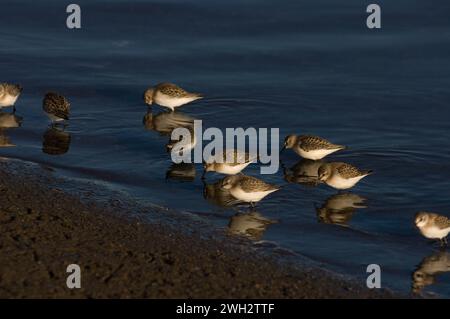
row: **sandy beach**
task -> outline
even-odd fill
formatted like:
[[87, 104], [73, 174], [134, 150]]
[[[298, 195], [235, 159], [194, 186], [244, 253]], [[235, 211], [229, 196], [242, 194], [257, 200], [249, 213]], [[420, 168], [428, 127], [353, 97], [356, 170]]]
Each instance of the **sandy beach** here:
[[[372, 291], [355, 282], [348, 281], [320, 270], [283, 265], [269, 257], [261, 255], [245, 247], [227, 243], [222, 240], [176, 230], [175, 223], [144, 223], [137, 217], [124, 217], [122, 213], [104, 205], [87, 204], [79, 198], [54, 187], [51, 173], [30, 175], [30, 168], [19, 162], [0, 161], [0, 225], [0, 262], [2, 269], [0, 280], [0, 298], [7, 298], [390, 298], [396, 295], [384, 290]], [[66, 284], [66, 266], [74, 263], [80, 265], [82, 277], [82, 289], [67, 289]]]

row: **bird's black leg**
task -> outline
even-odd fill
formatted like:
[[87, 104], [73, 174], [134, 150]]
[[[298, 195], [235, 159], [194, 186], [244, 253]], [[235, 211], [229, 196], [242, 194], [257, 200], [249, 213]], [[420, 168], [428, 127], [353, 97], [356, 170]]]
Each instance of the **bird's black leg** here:
[[207, 199], [208, 195], [207, 197], [208, 193], [207, 195], [207, 185], [204, 179], [202, 179], [203, 187], [203, 191], [202, 189], [203, 193], [203, 198], [206, 199]]
[[255, 203], [254, 202], [250, 202], [250, 206], [251, 208], [255, 208]]

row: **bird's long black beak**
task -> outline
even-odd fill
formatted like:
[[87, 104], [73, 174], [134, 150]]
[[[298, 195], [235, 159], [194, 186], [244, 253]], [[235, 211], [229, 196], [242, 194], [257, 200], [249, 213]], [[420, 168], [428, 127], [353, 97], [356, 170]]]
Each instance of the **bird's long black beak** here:
[[286, 145], [283, 145], [283, 146], [280, 151], [281, 154], [286, 148]]

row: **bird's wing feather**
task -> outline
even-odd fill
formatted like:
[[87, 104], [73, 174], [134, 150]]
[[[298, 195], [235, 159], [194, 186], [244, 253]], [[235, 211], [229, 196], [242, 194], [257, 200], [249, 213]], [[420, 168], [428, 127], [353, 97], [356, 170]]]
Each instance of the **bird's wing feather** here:
[[346, 163], [343, 163], [337, 167], [337, 170], [342, 177], [348, 179], [358, 177], [366, 174], [366, 172], [363, 172], [351, 165]]
[[183, 89], [174, 84], [168, 83], [162, 83], [157, 85], [157, 89], [162, 93], [169, 96], [174, 97], [184, 97], [188, 95], [189, 95], [189, 93]]
[[301, 142], [300, 146], [306, 151], [318, 150], [323, 149], [333, 149], [342, 148], [342, 146], [340, 145], [334, 144], [323, 138], [316, 136], [311, 136], [308, 135], [304, 136], [300, 136], [300, 142]]
[[435, 221], [435, 223], [439, 228], [444, 229], [450, 227], [450, 219], [445, 216], [438, 216]]
[[264, 191], [275, 190], [279, 188], [275, 186], [267, 183], [259, 179], [250, 176], [246, 176], [241, 179], [240, 184], [240, 185], [244, 191]]
[[[249, 153], [235, 149], [227, 149], [229, 150], [225, 150], [222, 154], [222, 158], [224, 163], [227, 163], [232, 166], [236, 166], [242, 164], [252, 162], [254, 159], [250, 157]], [[231, 158], [232, 162], [228, 163], [228, 162]]]

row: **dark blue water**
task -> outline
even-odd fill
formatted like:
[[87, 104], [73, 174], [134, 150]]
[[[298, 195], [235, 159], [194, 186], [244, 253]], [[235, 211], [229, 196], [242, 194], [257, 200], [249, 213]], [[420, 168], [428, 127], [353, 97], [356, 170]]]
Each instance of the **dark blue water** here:
[[[417, 289], [420, 293], [450, 296], [450, 274], [441, 271], [448, 268], [448, 257], [419, 235], [413, 224], [414, 213], [423, 209], [450, 215], [450, 154], [448, 150], [450, 134], [450, 26], [448, 1], [378, 1], [382, 8], [382, 30], [368, 30], [365, 25], [367, 1], [239, 1], [142, 1], [78, 1], [82, 9], [82, 30], [70, 30], [65, 27], [65, 2], [46, 1], [3, 0], [0, 15], [0, 81], [18, 82], [25, 88], [17, 106], [17, 115], [23, 117], [22, 127], [3, 131], [15, 147], [0, 148], [0, 155], [45, 164], [70, 177], [87, 179], [127, 192], [139, 200], [196, 214], [240, 237], [244, 232], [251, 240], [308, 257], [331, 269], [364, 279], [366, 266], [375, 263], [382, 267], [382, 286], [411, 291], [413, 274], [419, 266], [431, 279]], [[301, 159], [291, 151], [281, 157], [287, 176], [281, 168], [277, 174], [260, 176], [258, 164], [249, 167], [245, 173], [286, 187], [264, 200], [253, 212], [244, 207], [223, 207], [213, 185], [221, 176], [209, 173], [206, 188], [201, 181], [201, 164], [170, 170], [172, 163], [165, 149], [168, 137], [143, 125], [146, 109], [141, 95], [148, 86], [170, 80], [192, 91], [202, 92], [207, 98], [182, 108], [180, 114], [203, 120], [204, 127], [279, 127], [282, 136], [292, 133], [309, 133], [319, 135], [351, 148], [326, 159], [343, 161], [377, 172], [352, 188], [353, 199], [366, 199], [364, 208], [343, 207], [330, 209], [337, 192], [324, 185], [314, 187], [296, 183], [290, 169]], [[70, 98], [73, 116], [65, 133], [48, 131], [48, 121], [41, 109], [43, 95], [51, 89]], [[164, 110], [154, 106], [154, 117]]]

